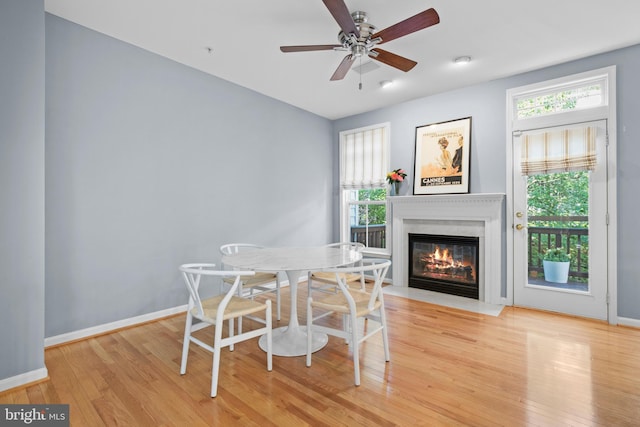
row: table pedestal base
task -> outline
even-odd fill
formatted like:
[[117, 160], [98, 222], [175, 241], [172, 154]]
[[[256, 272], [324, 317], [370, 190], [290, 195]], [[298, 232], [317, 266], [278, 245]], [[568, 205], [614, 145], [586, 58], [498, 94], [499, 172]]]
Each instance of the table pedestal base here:
[[[272, 355], [289, 357], [306, 355], [307, 351], [307, 337], [306, 326], [300, 326], [294, 327], [287, 326], [278, 328], [272, 330]], [[328, 342], [328, 338], [327, 334], [317, 332], [313, 334], [312, 348], [312, 352], [316, 352], [325, 346]], [[267, 351], [266, 340], [266, 335], [259, 338], [259, 345], [262, 350]]]

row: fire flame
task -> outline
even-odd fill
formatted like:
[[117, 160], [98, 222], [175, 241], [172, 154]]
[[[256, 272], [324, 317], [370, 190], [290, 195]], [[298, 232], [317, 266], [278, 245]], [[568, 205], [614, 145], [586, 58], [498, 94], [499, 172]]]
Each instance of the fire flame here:
[[434, 255], [435, 260], [444, 261], [452, 265], [454, 264], [453, 259], [449, 252], [448, 248], [446, 248], [441, 252], [439, 245], [438, 247], [437, 245]]
[[464, 262], [454, 260], [453, 256], [450, 252], [448, 248], [441, 249], [439, 246], [436, 246], [435, 251], [431, 254], [424, 257], [423, 260], [429, 262], [435, 262], [434, 268], [442, 269], [452, 267], [464, 267]]
[[446, 246], [442, 248], [436, 245], [434, 250], [430, 253], [424, 252], [418, 256], [423, 263], [424, 274], [434, 274], [443, 275], [449, 278], [453, 278], [456, 280], [471, 281], [475, 280], [475, 266], [471, 263], [463, 259], [455, 259], [454, 252]]

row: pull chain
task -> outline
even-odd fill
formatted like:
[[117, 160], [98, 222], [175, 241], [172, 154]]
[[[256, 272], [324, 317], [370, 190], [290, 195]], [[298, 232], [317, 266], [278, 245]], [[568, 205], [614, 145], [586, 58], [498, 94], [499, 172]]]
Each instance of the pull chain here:
[[362, 56], [360, 56], [359, 59], [359, 66], [360, 70], [359, 77], [359, 90], [362, 90]]

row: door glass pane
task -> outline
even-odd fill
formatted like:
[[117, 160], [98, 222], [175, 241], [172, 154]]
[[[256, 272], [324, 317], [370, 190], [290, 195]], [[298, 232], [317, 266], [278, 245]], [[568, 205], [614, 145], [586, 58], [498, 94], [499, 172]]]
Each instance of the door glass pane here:
[[589, 292], [589, 198], [590, 172], [585, 171], [533, 175], [527, 177], [528, 261], [528, 284], [584, 292]]

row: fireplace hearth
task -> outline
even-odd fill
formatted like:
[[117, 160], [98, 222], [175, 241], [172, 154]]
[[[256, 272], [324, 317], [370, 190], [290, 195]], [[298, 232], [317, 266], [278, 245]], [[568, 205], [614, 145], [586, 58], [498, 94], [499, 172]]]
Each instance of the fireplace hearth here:
[[477, 299], [479, 299], [479, 276], [478, 272], [479, 264], [479, 237], [473, 237], [408, 233], [408, 240], [409, 247], [408, 268], [409, 276], [408, 285], [411, 287]]

